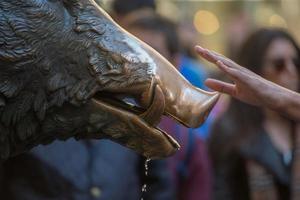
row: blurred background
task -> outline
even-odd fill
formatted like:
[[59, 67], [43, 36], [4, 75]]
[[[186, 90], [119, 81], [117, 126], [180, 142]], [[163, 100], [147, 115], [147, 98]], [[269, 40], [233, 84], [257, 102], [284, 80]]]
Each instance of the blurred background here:
[[[300, 0], [156, 0], [157, 10], [162, 15], [168, 17], [182, 25], [183, 29], [186, 33], [184, 34], [187, 40], [192, 38], [195, 40], [190, 42], [198, 43], [205, 47], [215, 50], [229, 56], [233, 53], [232, 50], [237, 48], [238, 46], [250, 32], [260, 27], [282, 27], [288, 29], [298, 42], [300, 41], [300, 27], [299, 23], [300, 11]], [[106, 10], [110, 11], [112, 0], [98, 0]], [[211, 65], [207, 64], [208, 70], [215, 70]]]
[[[7, 200], [73, 199], [88, 200], [253, 200], [279, 200], [300, 199], [300, 124], [272, 110], [247, 105], [222, 94], [220, 99], [202, 126], [195, 129], [184, 127], [168, 118], [163, 118], [159, 126], [179, 142], [182, 147], [170, 158], [148, 162], [146, 158], [116, 143], [106, 140], [57, 141], [48, 146], [38, 146], [29, 153], [13, 158], [0, 165], [0, 198]], [[204, 81], [209, 77], [229, 81], [217, 68], [201, 59], [195, 53], [194, 46], [198, 44], [221, 53], [265, 78], [289, 89], [300, 92], [300, 49], [295, 41], [300, 42], [300, 0], [95, 0], [111, 15], [113, 19], [129, 32], [155, 49], [174, 65], [181, 74], [192, 84], [207, 91]], [[284, 28], [278, 30], [272, 27]]]
[[[300, 0], [99, 0], [100, 4], [107, 10], [118, 23], [134, 35], [150, 45], [168, 59], [188, 81], [199, 88], [207, 89], [203, 81], [208, 77], [229, 81], [217, 68], [201, 59], [195, 53], [194, 46], [198, 44], [221, 53], [253, 71], [261, 76], [282, 86], [299, 92], [300, 84], [300, 49], [296, 43], [300, 41], [300, 28], [299, 24], [300, 10]], [[167, 159], [168, 165], [167, 171], [172, 171], [172, 182], [175, 188], [176, 199], [181, 200], [278, 200], [299, 199], [300, 194], [296, 191], [299, 187], [300, 157], [295, 151], [300, 145], [294, 142], [300, 133], [298, 124], [271, 110], [246, 105], [225, 95], [221, 95], [220, 99], [202, 126], [196, 129], [188, 129], [163, 119], [159, 127], [171, 134], [181, 145], [181, 149], [172, 157]], [[172, 44], [179, 44], [178, 50], [174, 49]], [[169, 20], [161, 19], [160, 15]], [[178, 38], [173, 37], [178, 34]]]

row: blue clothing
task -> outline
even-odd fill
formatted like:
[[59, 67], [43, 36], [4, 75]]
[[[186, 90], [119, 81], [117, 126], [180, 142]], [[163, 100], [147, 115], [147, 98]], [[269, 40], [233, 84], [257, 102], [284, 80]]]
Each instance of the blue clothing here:
[[[202, 65], [197, 61], [193, 59], [186, 56], [182, 56], [179, 70], [184, 77], [193, 85], [199, 88], [203, 89], [207, 89], [207, 88], [204, 83], [205, 79], [207, 78], [207, 74]], [[209, 115], [205, 122], [198, 128], [192, 130], [197, 133], [203, 139], [207, 139], [208, 136], [210, 131], [210, 128], [214, 119], [212, 115]]]
[[206, 89], [206, 87], [204, 84], [205, 79], [207, 78], [207, 74], [202, 65], [197, 61], [191, 58], [184, 56], [182, 56], [180, 65], [179, 70], [184, 77], [193, 85], [199, 88]]
[[108, 200], [140, 200], [142, 192], [142, 185], [147, 183], [147, 193], [144, 194], [144, 199], [170, 200], [174, 199], [174, 193], [171, 182], [170, 174], [167, 170], [166, 161], [162, 160], [150, 162], [148, 177], [145, 176], [144, 167], [144, 158], [129, 149], [108, 140], [101, 140], [77, 141], [71, 139], [67, 141], [58, 141], [46, 146], [39, 146], [30, 153], [22, 155], [7, 161], [3, 166], [1, 171], [6, 176], [1, 177], [1, 181], [5, 186], [1, 192], [0, 196], [6, 199], [19, 199], [25, 200], [46, 199], [89, 200], [93, 199]]

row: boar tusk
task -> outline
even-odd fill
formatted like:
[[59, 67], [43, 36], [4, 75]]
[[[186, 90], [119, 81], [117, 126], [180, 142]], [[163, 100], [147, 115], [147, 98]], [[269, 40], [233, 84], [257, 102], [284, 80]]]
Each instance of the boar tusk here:
[[165, 98], [163, 93], [159, 85], [157, 83], [154, 87], [154, 94], [153, 99], [150, 106], [148, 108], [144, 113], [140, 115], [141, 118], [150, 125], [152, 126], [156, 126], [159, 123], [164, 112], [165, 106]]

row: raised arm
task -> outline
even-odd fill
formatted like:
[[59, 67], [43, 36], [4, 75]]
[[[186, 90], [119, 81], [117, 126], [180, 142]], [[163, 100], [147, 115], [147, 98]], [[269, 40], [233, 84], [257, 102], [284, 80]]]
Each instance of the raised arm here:
[[253, 105], [266, 107], [277, 111], [283, 114], [296, 121], [300, 121], [300, 94], [293, 91], [289, 90], [263, 78], [251, 71], [237, 64], [231, 60], [222, 55], [196, 45], [196, 50], [199, 55], [203, 58], [212, 63], [213, 63], [233, 81], [233, 83], [227, 83], [219, 80], [213, 79], [207, 79], [205, 83], [210, 88], [217, 91], [228, 94], [246, 103]]

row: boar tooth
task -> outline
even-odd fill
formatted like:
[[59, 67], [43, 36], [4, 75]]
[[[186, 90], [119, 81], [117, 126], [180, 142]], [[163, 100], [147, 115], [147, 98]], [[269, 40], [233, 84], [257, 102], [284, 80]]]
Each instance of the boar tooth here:
[[155, 87], [153, 100], [147, 111], [140, 115], [141, 118], [150, 125], [152, 126], [156, 126], [160, 121], [162, 114], [163, 116], [165, 105], [165, 100], [164, 95], [159, 85], [156, 85]]

